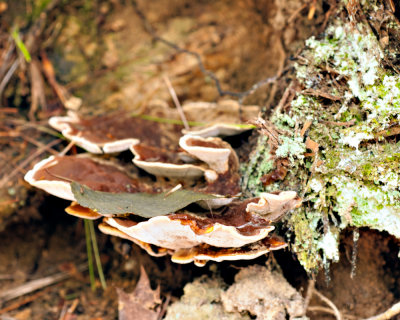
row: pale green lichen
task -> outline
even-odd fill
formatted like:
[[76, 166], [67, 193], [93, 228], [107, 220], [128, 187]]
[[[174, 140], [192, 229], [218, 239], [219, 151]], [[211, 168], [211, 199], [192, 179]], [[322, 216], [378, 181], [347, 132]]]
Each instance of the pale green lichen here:
[[[280, 129], [285, 130], [285, 134], [280, 136], [282, 143], [277, 149], [276, 156], [290, 158], [291, 167], [285, 180], [279, 181], [263, 190], [270, 191], [274, 188], [297, 191], [304, 194], [305, 202], [303, 206], [288, 217], [285, 222], [289, 230], [288, 239], [292, 239], [291, 245], [305, 269], [309, 271], [317, 269], [319, 265], [339, 260], [338, 241], [341, 230], [349, 226], [373, 228], [400, 237], [400, 144], [383, 138], [391, 134], [391, 129], [400, 125], [400, 76], [384, 68], [382, 62], [384, 55], [375, 36], [367, 27], [344, 22], [340, 20], [333, 23], [320, 39], [313, 37], [306, 41], [307, 46], [301, 55], [305, 58], [303, 64], [295, 63], [297, 78], [306, 89], [319, 90], [335, 96], [341, 97], [341, 101], [324, 101], [323, 106], [319, 97], [298, 93], [287, 114], [277, 109], [270, 119], [273, 124]], [[307, 120], [312, 122], [307, 136], [319, 145], [318, 159], [319, 164], [315, 166], [312, 158], [301, 158], [306, 150], [302, 138], [295, 134]], [[330, 77], [321, 76], [326, 72], [326, 65], [333, 70]], [[343, 127], [338, 123], [350, 123]], [[270, 163], [271, 155], [265, 157]]]
[[274, 167], [274, 161], [271, 156], [269, 147], [267, 143], [267, 137], [261, 136], [258, 141], [257, 148], [254, 150], [249, 162], [246, 164], [242, 164], [241, 169], [242, 175], [242, 180], [241, 184], [243, 187], [243, 194], [246, 196], [252, 195], [257, 196], [264, 191], [262, 184], [260, 180], [262, 176], [270, 172]]
[[342, 220], [341, 229], [349, 225], [359, 227], [368, 227], [382, 231], [386, 231], [400, 239], [400, 191], [385, 191], [381, 188], [375, 185], [369, 186], [364, 183], [358, 182], [348, 178], [342, 177], [340, 178], [334, 177], [331, 182], [336, 186], [338, 193], [336, 198], [337, 202], [335, 209], [343, 219]]
[[321, 240], [319, 241], [318, 245], [318, 249], [320, 249], [323, 251], [324, 255], [323, 259], [325, 260], [324, 263], [328, 260], [336, 262], [339, 261], [339, 250], [338, 246], [339, 242], [338, 240], [339, 236], [337, 232], [336, 233], [329, 229], [323, 236]]
[[277, 149], [276, 152], [276, 156], [279, 158], [286, 158], [288, 157], [292, 162], [296, 159], [302, 159], [304, 158], [304, 154], [306, 150], [305, 144], [302, 137], [296, 137], [290, 138], [292, 137], [281, 136], [281, 143]]

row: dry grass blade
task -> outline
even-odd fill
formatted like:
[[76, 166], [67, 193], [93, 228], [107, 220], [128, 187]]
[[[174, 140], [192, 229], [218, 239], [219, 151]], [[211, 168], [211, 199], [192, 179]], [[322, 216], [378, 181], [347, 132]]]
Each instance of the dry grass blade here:
[[39, 62], [36, 60], [32, 60], [29, 66], [31, 82], [31, 96], [32, 94], [31, 101], [32, 99], [31, 106], [29, 112], [29, 119], [33, 121], [35, 117], [35, 114], [41, 105], [45, 110], [47, 107], [44, 84], [43, 78], [40, 71]]
[[187, 120], [182, 107], [177, 96], [175, 91], [168, 77], [166, 76], [164, 76], [164, 80], [168, 88], [170, 94], [172, 98], [177, 109], [181, 119], [186, 130], [189, 130], [190, 128]]

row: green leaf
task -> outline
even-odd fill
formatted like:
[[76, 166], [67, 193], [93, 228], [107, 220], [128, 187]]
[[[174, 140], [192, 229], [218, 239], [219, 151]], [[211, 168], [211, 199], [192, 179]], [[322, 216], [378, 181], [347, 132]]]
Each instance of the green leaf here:
[[185, 190], [178, 190], [170, 193], [166, 192], [157, 194], [139, 193], [114, 193], [95, 191], [86, 186], [80, 184], [76, 182], [71, 182], [71, 188], [76, 200], [81, 206], [89, 208], [103, 214], [122, 214], [131, 213], [145, 218], [149, 218], [157, 216], [166, 215], [174, 212], [185, 207], [194, 202], [202, 200], [208, 200], [218, 198], [219, 196], [201, 193]]

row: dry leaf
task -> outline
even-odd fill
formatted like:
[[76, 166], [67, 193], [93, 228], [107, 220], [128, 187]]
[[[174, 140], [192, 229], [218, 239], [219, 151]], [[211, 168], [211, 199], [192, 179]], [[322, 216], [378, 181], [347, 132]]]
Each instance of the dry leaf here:
[[128, 294], [121, 289], [117, 288], [117, 291], [119, 299], [119, 320], [158, 320], [159, 312], [156, 307], [161, 304], [160, 295], [160, 290], [159, 286], [156, 290], [151, 290], [149, 279], [143, 267], [141, 267], [141, 276], [134, 291]]

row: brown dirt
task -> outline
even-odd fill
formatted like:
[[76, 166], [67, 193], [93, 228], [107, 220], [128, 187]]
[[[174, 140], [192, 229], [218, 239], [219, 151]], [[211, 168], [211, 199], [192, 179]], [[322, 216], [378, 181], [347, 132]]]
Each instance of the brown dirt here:
[[371, 317], [384, 311], [399, 299], [399, 272], [400, 262], [398, 258], [398, 253], [399, 241], [392, 237], [386, 234], [368, 230], [361, 230], [360, 239], [357, 246], [358, 250], [356, 265], [354, 270], [355, 274], [352, 278], [352, 266], [351, 262], [354, 245], [352, 232], [350, 232], [342, 239], [340, 263], [332, 265], [329, 275], [330, 281], [326, 282], [326, 278], [323, 273], [319, 274], [317, 289], [334, 302], [339, 309], [345, 314], [356, 315], [360, 318], [364, 318]]
[[[54, 24], [64, 23], [67, 27], [62, 30], [47, 53], [55, 67], [58, 79], [73, 93], [82, 97], [84, 104], [83, 109], [87, 114], [119, 109], [135, 110], [143, 106], [150, 108], [161, 102], [173, 106], [161, 75], [168, 74], [181, 102], [192, 100], [213, 101], [219, 99], [215, 84], [201, 73], [193, 56], [178, 53], [173, 49], [153, 40], [143, 27], [143, 23], [130, 1], [107, 1], [95, 11], [84, 11], [73, 1], [52, 17]], [[142, 1], [137, 4], [159, 34], [186, 49], [198, 52], [203, 58], [205, 66], [216, 74], [225, 90], [248, 90], [256, 81], [275, 75], [308, 37], [321, 31], [329, 5], [317, 0], [315, 18], [308, 20], [309, 1], [276, 1], [205, 1], [173, 0], [166, 5], [161, 1]], [[228, 284], [232, 282], [238, 268], [254, 264], [263, 264], [269, 258], [263, 257], [250, 262], [211, 264], [203, 269], [188, 265], [172, 264], [168, 258], [152, 258], [128, 242], [110, 238], [99, 233], [98, 239], [109, 289], [91, 291], [87, 271], [77, 275], [72, 273], [68, 280], [0, 305], [0, 317], [5, 315], [18, 319], [58, 319], [65, 308], [77, 303], [73, 312], [66, 320], [113, 319], [117, 318], [117, 297], [114, 287], [132, 290], [138, 278], [140, 265], [144, 265], [153, 285], [160, 284], [163, 298], [171, 295], [173, 301], [181, 294], [184, 284], [203, 274], [219, 273]], [[0, 207], [0, 291], [10, 289], [34, 279], [39, 279], [86, 262], [85, 236], [82, 221], [66, 215], [63, 210], [69, 204], [38, 192], [28, 191], [21, 178], [27, 166], [7, 181], [1, 190]], [[398, 242], [385, 234], [363, 230], [359, 241], [356, 275], [351, 279], [352, 232], [343, 238], [340, 263], [332, 265], [329, 274], [330, 282], [326, 285], [326, 275], [322, 273], [317, 276], [317, 289], [334, 302], [342, 312], [359, 318], [371, 316], [384, 310], [400, 298]], [[25, 136], [45, 144], [55, 138], [42, 133], [27, 131], [14, 123], [1, 123], [2, 131], [16, 129], [16, 136], [1, 137], [1, 150], [0, 165], [4, 177], [33, 153], [36, 147]], [[29, 106], [28, 86], [22, 70], [7, 89], [8, 99], [2, 99], [4, 105], [19, 108], [15, 119], [26, 125]], [[290, 252], [278, 252], [275, 256], [289, 282], [304, 295], [308, 278]], [[255, 103], [268, 109], [275, 105], [286, 82], [263, 86], [245, 100], [246, 103]], [[48, 108], [39, 110], [37, 116], [46, 120], [50, 115], [65, 113], [52, 90], [48, 87]], [[310, 319], [332, 319], [321, 313], [309, 313]], [[7, 21], [20, 9], [12, 1]], [[320, 300], [312, 299], [311, 305], [325, 306]], [[42, 152], [34, 160], [49, 154]], [[304, 3], [304, 10], [297, 11]]]

